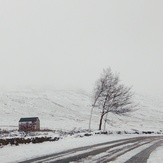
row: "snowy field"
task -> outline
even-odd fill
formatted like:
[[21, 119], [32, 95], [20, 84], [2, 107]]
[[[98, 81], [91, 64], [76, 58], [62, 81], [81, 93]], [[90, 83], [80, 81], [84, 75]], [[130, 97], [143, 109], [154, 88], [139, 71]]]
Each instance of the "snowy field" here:
[[[88, 129], [88, 125], [91, 108], [91, 95], [88, 93], [83, 91], [63, 90], [35, 90], [28, 89], [20, 91], [15, 90], [9, 91], [0, 91], [0, 111], [1, 115], [0, 130], [18, 130], [18, 122], [21, 117], [39, 117], [41, 124], [41, 129], [47, 129], [70, 132], [75, 131], [80, 131]], [[15, 146], [7, 145], [0, 149], [0, 159], [2, 163], [9, 162], [15, 162], [35, 157], [54, 153], [59, 152], [73, 148], [105, 142], [115, 140], [122, 139], [128, 137], [139, 136], [130, 134], [124, 135], [112, 134], [110, 135], [96, 135], [89, 137], [83, 137], [67, 136], [62, 139], [58, 141], [52, 142], [46, 142], [39, 144], [33, 144], [31, 143], [27, 145], [20, 144], [19, 146]], [[110, 114], [109, 117], [109, 123], [106, 128], [106, 129], [115, 133], [119, 131], [123, 132], [126, 131], [132, 133], [137, 132], [142, 133], [142, 131], [152, 131], [156, 133], [162, 133], [163, 129], [162, 122], [163, 124], [162, 116], [163, 118], [163, 102], [156, 98], [149, 96], [145, 96], [136, 94], [135, 99], [139, 104], [139, 109], [129, 115], [122, 117], [118, 117], [114, 115]], [[156, 162], [159, 163], [163, 160], [163, 156], [161, 154], [163, 151], [163, 147], [159, 147], [157, 150], [152, 153], [148, 161], [150, 163]], [[99, 110], [94, 110], [92, 119], [91, 130], [98, 130], [99, 116]], [[135, 154], [135, 153], [140, 151], [137, 148], [137, 151], [130, 152], [130, 156]], [[126, 157], [120, 159], [124, 161], [124, 160], [129, 157], [127, 154]], [[117, 163], [120, 163], [120, 160], [117, 160]], [[48, 136], [54, 136], [53, 134]]]
[[[18, 122], [21, 117], [39, 117], [42, 129], [47, 128], [55, 130], [60, 129], [64, 130], [84, 129], [88, 129], [88, 125], [91, 108], [91, 94], [80, 90], [50, 90], [52, 89], [38, 90], [26, 89], [24, 90], [0, 91], [0, 109], [1, 117], [0, 128], [14, 129], [18, 129]], [[163, 115], [163, 102], [157, 98], [149, 96], [145, 96], [136, 94], [135, 100], [139, 105], [139, 109], [126, 116], [116, 116], [112, 114], [109, 114], [109, 123], [106, 129], [109, 130], [127, 130], [131, 131], [135, 130], [146, 131], [150, 130], [158, 132], [163, 129], [162, 125], [163, 121], [162, 119]], [[94, 131], [98, 129], [99, 117], [99, 110], [94, 108], [91, 127]]]

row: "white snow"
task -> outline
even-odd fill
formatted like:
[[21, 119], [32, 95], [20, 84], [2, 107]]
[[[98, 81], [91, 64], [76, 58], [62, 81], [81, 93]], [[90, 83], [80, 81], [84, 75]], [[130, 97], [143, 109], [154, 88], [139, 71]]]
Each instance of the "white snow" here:
[[[29, 116], [39, 117], [41, 122], [41, 128], [48, 128], [56, 130], [57, 129], [73, 130], [74, 128], [79, 129], [88, 129], [88, 125], [91, 108], [91, 94], [83, 91], [71, 90], [52, 90], [54, 89], [40, 90], [28, 89], [21, 91], [0, 91], [0, 111], [1, 115], [0, 128], [14, 129], [18, 129], [18, 122], [21, 117], [31, 117]], [[137, 94], [135, 98], [136, 102], [139, 103], [139, 109], [126, 116], [117, 116], [112, 114], [108, 114], [109, 121], [109, 125], [107, 125], [106, 129], [111, 130], [132, 131], [132, 130], [149, 131], [147, 130], [158, 132], [163, 131], [162, 123], [163, 123], [162, 116], [163, 118], [163, 103], [162, 101], [149, 96], [143, 96]], [[99, 109], [94, 109], [92, 118], [91, 129], [98, 129], [99, 117]]]
[[163, 146], [160, 146], [162, 147], [158, 147], [155, 151], [152, 152], [147, 162], [148, 163], [162, 163], [163, 161]]
[[[118, 140], [126, 138], [136, 137], [138, 135], [134, 135], [130, 134], [132, 135], [94, 135], [90, 137], [79, 137], [75, 138], [74, 136], [69, 136], [65, 138], [58, 141], [52, 142], [46, 142], [39, 144], [32, 144], [32, 143], [25, 145], [13, 146], [9, 145], [5, 146], [2, 148], [0, 148], [0, 159], [2, 163], [9, 163], [21, 161], [41, 156], [44, 156], [50, 154], [57, 153], [70, 149], [80, 147], [107, 142], [109, 141]], [[149, 145], [144, 145], [125, 154], [121, 156], [114, 161], [111, 162], [113, 163], [122, 163], [141, 151], [151, 145], [152, 144], [147, 144]], [[153, 152], [149, 160], [148, 159], [148, 163], [152, 163], [154, 162], [161, 163], [162, 156], [163, 148], [163, 147], [159, 147], [155, 152]], [[96, 157], [96, 159], [100, 158], [101, 155], [105, 155], [105, 153], [102, 153], [92, 158], [92, 162]], [[83, 152], [78, 152], [79, 155]]]
[[6, 163], [20, 161], [36, 157], [51, 154], [56, 153], [67, 150], [73, 148], [82, 147], [84, 146], [96, 144], [106, 142], [120, 139], [127, 138], [135, 136], [136, 135], [93, 135], [95, 136], [79, 138], [75, 138], [72, 136], [62, 139], [58, 141], [52, 142], [46, 142], [39, 144], [31, 144], [25, 145], [13, 146], [7, 145], [0, 149], [0, 159], [2, 163]]
[[[29, 116], [39, 117], [41, 124], [41, 129], [47, 129], [69, 131], [75, 130], [78, 131], [88, 129], [88, 124], [91, 108], [91, 95], [83, 91], [61, 90], [31, 90], [27, 90], [19, 91], [6, 91], [0, 92], [0, 111], [1, 115], [0, 128], [1, 130], [6, 129], [18, 129], [18, 122], [21, 117], [31, 117]], [[162, 116], [163, 118], [163, 103], [162, 101], [149, 96], [136, 95], [135, 99], [139, 104], [139, 109], [127, 116], [122, 117], [118, 117], [109, 113], [109, 119], [110, 121], [106, 129], [115, 132], [120, 131], [124, 132], [125, 131], [132, 132], [139, 131], [152, 131], [160, 133], [163, 131], [162, 122], [163, 124]], [[69, 136], [63, 139], [56, 142], [45, 142], [41, 144], [34, 144], [14, 146], [9, 145], [2, 148], [0, 148], [0, 162], [12, 162], [20, 160], [24, 160], [35, 157], [63, 151], [72, 148], [104, 142], [123, 138], [127, 137], [131, 137], [134, 135], [117, 135], [113, 134], [108, 136], [102, 135], [97, 135], [92, 137], [76, 138]], [[91, 127], [94, 131], [98, 129], [99, 117], [99, 110], [94, 109], [93, 114]], [[153, 159], [160, 158], [159, 151], [162, 151], [162, 148], [158, 148], [151, 156], [149, 160]]]

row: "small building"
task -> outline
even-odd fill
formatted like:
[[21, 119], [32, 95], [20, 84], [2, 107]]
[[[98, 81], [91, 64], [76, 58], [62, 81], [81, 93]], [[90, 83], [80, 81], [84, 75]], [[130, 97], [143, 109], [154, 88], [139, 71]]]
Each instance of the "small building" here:
[[19, 130], [22, 131], [33, 131], [40, 130], [40, 121], [38, 117], [28, 117], [26, 118], [20, 118], [19, 123]]

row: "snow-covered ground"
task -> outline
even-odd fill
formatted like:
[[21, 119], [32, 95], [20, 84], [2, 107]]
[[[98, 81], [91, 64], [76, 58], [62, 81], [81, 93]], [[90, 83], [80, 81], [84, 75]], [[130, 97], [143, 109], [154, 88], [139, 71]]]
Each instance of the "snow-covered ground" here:
[[[58, 141], [52, 142], [46, 142], [39, 144], [33, 144], [31, 143], [27, 145], [26, 144], [22, 145], [16, 146], [7, 145], [0, 149], [0, 162], [5, 163], [11, 163], [26, 160], [28, 159], [55, 153], [61, 152], [70, 149], [80, 147], [82, 147], [95, 144], [102, 143], [110, 141], [133, 137], [138, 136], [136, 135], [94, 135], [90, 137], [80, 137], [68, 136], [65, 138]], [[150, 144], [149, 145], [145, 145], [129, 152], [112, 162], [113, 163], [122, 163], [128, 159], [142, 150], [148, 147]], [[157, 150], [152, 153], [150, 159], [149, 157], [148, 163], [154, 163], [152, 162], [162, 163], [163, 157], [161, 152], [163, 152], [163, 147], [159, 147]]]
[[[88, 129], [88, 125], [91, 108], [91, 94], [80, 90], [57, 90], [47, 89], [41, 90], [25, 89], [20, 91], [15, 90], [11, 91], [0, 91], [0, 111], [1, 115], [0, 128], [5, 128], [9, 129], [9, 127], [14, 129], [18, 129], [18, 122], [21, 117], [29, 117], [33, 116], [35, 117], [39, 117], [41, 124], [41, 128], [60, 129], [70, 130], [77, 129]], [[125, 130], [129, 131], [134, 130], [147, 131], [149, 130], [158, 132], [163, 129], [162, 122], [163, 124], [163, 101], [153, 97], [140, 95], [136, 94], [135, 100], [139, 105], [139, 109], [126, 116], [119, 117], [109, 113], [108, 117], [110, 121], [106, 128], [109, 130]], [[98, 129], [99, 117], [99, 110], [94, 108], [91, 126], [92, 129]]]
[[160, 147], [159, 147], [154, 151], [152, 152], [147, 162], [148, 163], [156, 163], [154, 162], [158, 163], [162, 163], [163, 161], [163, 146]]
[[[85, 91], [69, 90], [54, 90], [50, 89], [38, 90], [27, 89], [19, 91], [16, 90], [12, 91], [0, 91], [0, 112], [1, 116], [0, 127], [1, 130], [6, 129], [18, 129], [18, 122], [21, 117], [39, 117], [41, 124], [41, 129], [47, 129], [67, 131], [79, 131], [83, 130], [88, 129], [88, 125], [91, 108], [91, 95]], [[8, 145], [0, 149], [0, 162], [13, 162], [23, 160], [56, 152], [60, 152], [72, 148], [79, 147], [87, 145], [95, 144], [118, 139], [129, 137], [133, 137], [133, 135], [114, 135], [97, 135], [89, 137], [78, 138], [74, 138], [74, 136], [68, 136], [63, 138], [56, 142], [45, 142], [41, 144], [32, 144], [25, 145], [21, 144], [18, 146], [12, 146]], [[135, 99], [138, 104], [139, 102], [139, 109], [132, 113], [127, 116], [122, 117], [118, 117], [109, 113], [109, 119], [110, 121], [106, 128], [108, 130], [115, 131], [127, 131], [131, 132], [140, 131], [154, 131], [160, 133], [163, 131], [162, 121], [163, 113], [163, 102], [156, 98], [149, 96], [145, 96], [136, 94]], [[149, 162], [155, 162], [159, 163], [159, 159], [163, 161], [161, 153], [163, 150], [162, 146], [152, 153], [152, 154], [148, 161]], [[99, 121], [99, 110], [94, 110], [93, 113], [91, 128], [93, 130], [97, 130]]]
[[81, 137], [76, 138], [73, 136], [68, 136], [68, 137], [55, 142], [46, 142], [39, 144], [32, 144], [15, 146], [11, 146], [9, 145], [4, 147], [0, 149], [0, 159], [2, 163], [6, 163], [19, 161], [24, 160], [35, 157], [40, 156], [51, 154], [59, 152], [73, 148], [82, 147], [84, 146], [96, 144], [110, 141], [115, 140], [131, 137], [133, 136], [131, 135], [107, 135], [96, 135], [89, 137], [85, 137], [81, 138]]

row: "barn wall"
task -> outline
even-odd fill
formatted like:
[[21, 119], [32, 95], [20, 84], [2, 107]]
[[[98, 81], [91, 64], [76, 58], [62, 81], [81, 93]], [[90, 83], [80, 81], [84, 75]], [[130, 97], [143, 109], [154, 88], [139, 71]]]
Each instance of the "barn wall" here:
[[40, 130], [40, 121], [38, 119], [36, 122], [36, 130]]
[[19, 125], [19, 130], [25, 131], [26, 130], [38, 130], [38, 128], [36, 122], [20, 122]]

